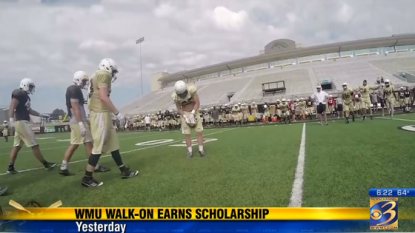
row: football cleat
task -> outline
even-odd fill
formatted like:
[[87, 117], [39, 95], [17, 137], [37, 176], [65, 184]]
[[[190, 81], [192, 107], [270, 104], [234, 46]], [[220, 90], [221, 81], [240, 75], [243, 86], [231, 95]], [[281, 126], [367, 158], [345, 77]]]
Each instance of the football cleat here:
[[130, 168], [126, 167], [126, 168], [123, 172], [122, 170], [121, 177], [122, 179], [126, 179], [135, 177], [136, 176], [140, 173], [139, 172], [138, 170], [130, 170]]
[[67, 176], [73, 176], [74, 174], [75, 173], [71, 173], [68, 169], [62, 169], [64, 170], [60, 169], [59, 172], [60, 175]]
[[103, 185], [103, 182], [100, 182], [96, 180], [91, 177], [84, 177], [82, 180], [81, 185], [85, 187], [90, 187], [95, 188], [99, 187]]
[[206, 154], [204, 150], [200, 151], [199, 150], [199, 154], [201, 158], [206, 158]]
[[193, 154], [190, 152], [187, 153], [187, 158], [190, 159], [193, 157]]

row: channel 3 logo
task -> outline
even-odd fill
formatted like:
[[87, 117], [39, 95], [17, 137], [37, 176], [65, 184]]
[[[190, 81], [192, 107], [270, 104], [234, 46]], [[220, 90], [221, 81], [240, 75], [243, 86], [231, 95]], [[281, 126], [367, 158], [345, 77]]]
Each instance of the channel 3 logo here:
[[398, 198], [380, 197], [372, 197], [370, 200], [370, 230], [394, 230], [398, 229]]

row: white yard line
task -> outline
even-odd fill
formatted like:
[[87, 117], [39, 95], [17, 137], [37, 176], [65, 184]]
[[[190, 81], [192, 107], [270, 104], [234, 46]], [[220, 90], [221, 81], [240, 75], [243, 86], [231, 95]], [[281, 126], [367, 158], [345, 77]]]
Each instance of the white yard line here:
[[391, 119], [388, 117], [378, 117], [376, 118], [387, 120], [393, 120], [402, 121], [411, 122], [415, 122], [415, 120], [406, 119], [400, 118], [395, 118], [395, 117], [392, 119]]
[[[42, 152], [44, 151], [58, 149], [66, 148], [69, 146], [70, 142], [71, 141], [61, 141], [59, 142], [54, 142], [57, 143], [63, 143], [67, 144], [65, 146], [53, 147], [49, 148], [47, 147], [44, 149], [42, 149], [42, 145], [47, 144], [52, 144], [50, 143], [39, 143]], [[159, 133], [155, 133], [153, 134], [143, 135], [132, 137], [120, 138], [119, 141], [135, 139], [144, 138], [157, 135]], [[28, 153], [32, 153], [32, 150], [30, 149], [27, 150], [21, 151], [20, 150], [19, 154]], [[10, 154], [11, 153], [7, 153], [3, 154], [0, 154], [0, 156], [5, 156]], [[5, 150], [7, 149], [10, 150], [12, 149], [12, 147], [8, 148], [3, 149]]]
[[289, 207], [301, 207], [302, 203], [303, 188], [304, 178], [305, 155], [306, 137], [306, 125], [304, 122], [302, 131], [300, 147], [299, 152], [297, 166], [292, 191], [290, 200]]
[[[121, 155], [134, 152], [152, 148], [156, 147], [165, 146], [169, 144], [182, 142], [185, 139], [180, 139], [182, 140], [178, 140], [167, 143], [150, 146], [141, 148], [139, 148], [127, 151], [121, 151]], [[204, 136], [208, 136], [225, 132], [236, 129], [237, 128], [230, 128], [232, 129], [227, 129], [215, 132], [210, 133], [208, 134], [204, 134]], [[33, 171], [37, 170], [44, 169], [44, 167], [36, 167], [38, 168], [33, 168], [21, 170], [19, 170], [19, 173], [21, 173]], [[81, 159], [83, 160], [78, 160], [69, 162], [69, 164], [84, 162], [88, 161], [88, 159]], [[110, 154], [105, 154], [107, 155], [103, 155], [99, 158], [104, 158], [109, 157], [112, 155]], [[7, 172], [3, 173], [0, 173], [0, 176], [7, 175]]]

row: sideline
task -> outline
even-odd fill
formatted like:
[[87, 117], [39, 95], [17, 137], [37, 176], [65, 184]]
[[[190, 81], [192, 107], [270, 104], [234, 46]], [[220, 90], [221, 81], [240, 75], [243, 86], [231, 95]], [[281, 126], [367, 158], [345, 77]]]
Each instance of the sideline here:
[[303, 126], [300, 146], [298, 159], [296, 171], [290, 200], [289, 207], [301, 207], [302, 203], [303, 186], [304, 180], [304, 176], [305, 156], [306, 134], [306, 125], [304, 122]]

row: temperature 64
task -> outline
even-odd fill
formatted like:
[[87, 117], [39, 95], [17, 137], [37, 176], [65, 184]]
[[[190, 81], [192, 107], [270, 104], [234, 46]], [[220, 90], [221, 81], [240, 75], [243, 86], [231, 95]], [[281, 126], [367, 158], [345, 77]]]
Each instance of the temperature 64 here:
[[374, 197], [415, 197], [415, 189], [413, 188], [399, 188], [401, 189], [395, 188], [377, 188], [375, 189], [370, 189], [369, 192], [369, 196]]

